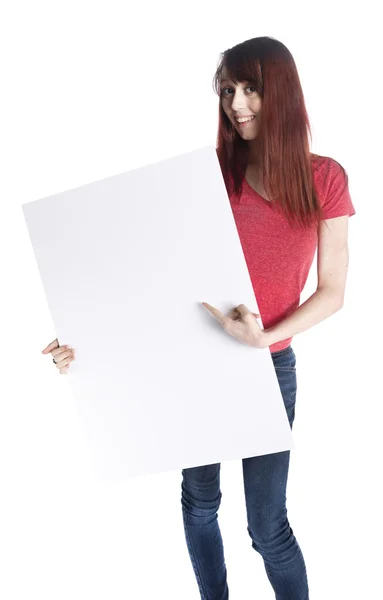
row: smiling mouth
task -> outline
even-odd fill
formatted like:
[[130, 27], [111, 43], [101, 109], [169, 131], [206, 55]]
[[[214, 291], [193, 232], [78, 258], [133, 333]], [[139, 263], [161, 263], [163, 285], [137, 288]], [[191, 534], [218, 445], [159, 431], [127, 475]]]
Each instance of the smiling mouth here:
[[245, 122], [247, 122], [253, 120], [255, 117], [255, 115], [249, 115], [251, 116], [243, 117], [235, 117], [235, 120], [240, 123]]
[[235, 119], [236, 124], [241, 128], [245, 127], [251, 123], [253, 120], [254, 122], [255, 117], [251, 117], [243, 121], [237, 121], [239, 120]]

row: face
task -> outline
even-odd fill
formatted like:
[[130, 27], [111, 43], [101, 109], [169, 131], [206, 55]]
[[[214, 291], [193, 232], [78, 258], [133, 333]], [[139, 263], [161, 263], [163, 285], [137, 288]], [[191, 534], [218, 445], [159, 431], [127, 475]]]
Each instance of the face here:
[[[246, 81], [236, 84], [228, 78], [225, 66], [222, 71], [221, 86], [221, 101], [223, 110], [235, 128], [244, 140], [254, 140], [258, 135], [261, 106], [262, 102], [260, 97], [253, 86]], [[251, 115], [252, 119], [242, 123], [237, 120], [239, 117], [250, 117]]]

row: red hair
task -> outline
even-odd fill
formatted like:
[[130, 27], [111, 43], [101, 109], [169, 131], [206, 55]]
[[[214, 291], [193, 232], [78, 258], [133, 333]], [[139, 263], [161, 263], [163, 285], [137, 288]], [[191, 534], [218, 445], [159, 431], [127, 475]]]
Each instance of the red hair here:
[[[263, 185], [267, 193], [285, 214], [291, 223], [301, 226], [308, 226], [322, 217], [322, 209], [314, 188], [312, 172], [312, 161], [315, 155], [310, 152], [311, 130], [297, 68], [291, 53], [284, 44], [271, 37], [257, 37], [239, 44], [222, 53], [213, 81], [215, 92], [221, 97], [221, 79], [223, 66], [227, 71], [229, 77], [235, 82], [245, 81], [254, 86], [262, 101], [260, 125], [257, 138], [263, 170]], [[217, 139], [217, 152], [228, 193], [240, 194], [247, 164], [249, 146], [247, 141], [243, 140], [224, 112], [220, 100], [219, 109], [219, 123]]]

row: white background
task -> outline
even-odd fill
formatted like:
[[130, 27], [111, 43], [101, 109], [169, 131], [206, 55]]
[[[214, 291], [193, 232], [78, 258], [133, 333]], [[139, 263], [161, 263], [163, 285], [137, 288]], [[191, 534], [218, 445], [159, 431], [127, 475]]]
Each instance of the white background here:
[[[192, 600], [200, 598], [184, 541], [180, 498], [181, 474], [152, 476], [106, 490], [92, 485], [88, 477], [88, 462], [68, 382], [40, 352], [56, 336], [23, 220], [21, 204], [215, 142], [219, 103], [210, 86], [220, 52], [246, 39], [267, 34], [282, 40], [295, 56], [314, 133], [313, 150], [339, 160], [349, 173], [351, 193], [357, 213], [350, 221], [350, 263], [345, 306], [339, 313], [292, 341], [297, 358], [298, 390], [294, 436], [297, 447], [292, 454], [287, 497], [289, 520], [305, 555], [312, 600], [375, 598], [380, 589], [381, 549], [381, 400], [381, 297], [382, 249], [381, 139], [382, 131], [377, 3], [368, 1], [354, 8], [340, 2], [302, 3], [206, 2], [174, 3], [76, 2], [7, 2], [0, 14], [1, 98], [0, 329], [1, 333], [0, 504], [1, 597], [7, 600], [31, 598], [113, 600], [155, 598]], [[261, 558], [252, 548], [246, 528], [241, 462], [223, 463], [220, 523], [224, 541], [231, 599], [274, 598]], [[302, 300], [315, 291], [315, 261]], [[325, 432], [325, 445], [318, 443]]]

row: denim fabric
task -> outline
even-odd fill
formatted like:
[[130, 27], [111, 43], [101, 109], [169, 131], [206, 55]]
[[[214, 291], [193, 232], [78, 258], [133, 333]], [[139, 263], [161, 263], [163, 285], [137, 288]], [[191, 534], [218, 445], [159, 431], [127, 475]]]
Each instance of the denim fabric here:
[[[242, 459], [248, 530], [252, 546], [263, 558], [266, 573], [275, 593], [276, 600], [309, 600], [306, 568], [302, 553], [288, 521], [286, 505], [286, 488], [288, 475], [290, 451]], [[182, 470], [182, 512], [187, 546], [202, 600], [228, 600], [229, 594], [223, 544], [217, 514], [222, 496], [220, 488], [220, 463]], [[271, 354], [278, 379], [290, 425], [293, 426], [297, 386], [296, 373], [296, 358], [293, 350], [291, 346], [287, 348]]]

